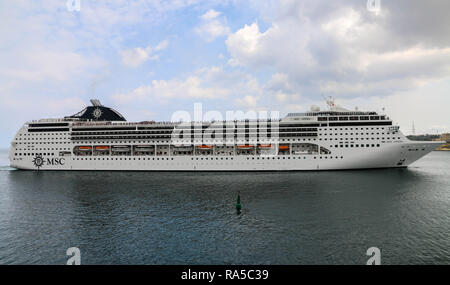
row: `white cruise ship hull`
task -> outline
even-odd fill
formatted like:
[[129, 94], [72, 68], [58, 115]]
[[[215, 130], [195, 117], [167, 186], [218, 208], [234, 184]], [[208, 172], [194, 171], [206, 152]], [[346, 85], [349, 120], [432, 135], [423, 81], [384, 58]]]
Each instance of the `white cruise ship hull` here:
[[432, 151], [443, 142], [411, 142], [383, 146], [379, 148], [358, 150], [354, 149], [347, 149], [328, 155], [292, 155], [258, 156], [253, 155], [225, 156], [202, 155], [194, 156], [113, 156], [69, 157], [43, 156], [45, 163], [37, 168], [32, 158], [12, 162], [11, 167], [26, 170], [86, 170], [121, 171], [292, 171], [325, 170], [363, 169], [384, 168], [396, 168], [405, 167]]

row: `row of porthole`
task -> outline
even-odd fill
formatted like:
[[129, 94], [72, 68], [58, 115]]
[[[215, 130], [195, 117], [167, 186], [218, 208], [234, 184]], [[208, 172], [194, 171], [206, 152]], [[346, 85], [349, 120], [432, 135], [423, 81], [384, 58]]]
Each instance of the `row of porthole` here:
[[[325, 128], [319, 128], [319, 130], [336, 130], [334, 131], [339, 130], [353, 130], [353, 128], [342, 128], [332, 127], [329, 127]], [[365, 130], [363, 129], [370, 130], [368, 129], [374, 130], [374, 129], [378, 130], [381, 128], [377, 127], [376, 128], [372, 127], [371, 128], [365, 127], [367, 128], [362, 127], [359, 129], [360, 128], [355, 128], [355, 130]], [[382, 130], [387, 128], [385, 128], [385, 127], [381, 127]]]
[[[43, 148], [37, 149], [36, 147], [36, 150], [57, 150], [55, 151], [62, 150], [71, 150], [68, 148], [55, 148], [57, 149], [53, 148], [45, 149], [47, 148], [41, 149]], [[16, 151], [20, 151], [24, 150], [22, 151], [27, 151], [27, 149], [25, 149], [17, 148]]]
[[[328, 140], [328, 139], [332, 142], [333, 138], [317, 138], [312, 139], [281, 139], [278, 141], [285, 141], [294, 142], [307, 141]], [[344, 140], [342, 139], [349, 140], [356, 139], [365, 140], [363, 139], [370, 140], [377, 140], [384, 139], [384, 137], [380, 138], [348, 138], [336, 137], [338, 138], [334, 138], [334, 140]], [[138, 139], [137, 139], [133, 141], [107, 141], [97, 142], [100, 143], [108, 144], [113, 143], [133, 143], [140, 140]], [[170, 143], [170, 141], [140, 141], [142, 143], [154, 143], [158, 144], [165, 143]], [[202, 141], [194, 141], [194, 143], [212, 143], [217, 141], [218, 140], [204, 140]], [[225, 143], [250, 143], [254, 141], [226, 141], [225, 141]], [[81, 144], [79, 143], [84, 143], [88, 144], [93, 142], [91, 141], [77, 141], [76, 143]], [[396, 139], [396, 137], [392, 137], [392, 138], [387, 137], [386, 139]], [[192, 143], [192, 141], [183, 141], [181, 142]], [[397, 139], [401, 139], [401, 137], [397, 137]], [[223, 140], [219, 140], [221, 143], [222, 141]]]
[[[314, 135], [314, 137], [327, 136], [343, 136], [364, 135], [364, 133], [358, 134], [360, 133], [354, 133], [356, 134], [350, 133], [351, 134], [345, 133], [346, 134], [340, 133], [341, 134], [335, 133], [336, 134], [330, 133], [322, 133], [324, 134]], [[78, 141], [89, 140], [93, 140], [97, 139], [98, 140], [102, 139], [102, 137], [87, 137], [83, 138], [79, 138], [75, 139], [73, 138], [70, 140]], [[283, 140], [285, 141], [296, 140], [313, 140], [316, 138], [310, 139], [312, 138], [304, 138], [290, 139], [292, 138], [286, 139], [283, 138], [279, 140]], [[223, 140], [226, 137], [223, 137], [219, 138], [212, 138], [204, 140], [205, 141]], [[366, 133], [366, 135], [379, 136], [380, 134], [381, 133]], [[136, 138], [132, 138], [135, 140], [144, 139], [140, 137], [134, 137]], [[184, 139], [189, 140], [188, 138], [179, 138], [182, 140]], [[380, 135], [385, 135], [385, 133], [383, 133]], [[254, 139], [257, 137], [250, 137]], [[271, 137], [275, 139], [275, 136]], [[168, 142], [166, 141], [160, 141], [163, 142]], [[278, 136], [281, 137], [283, 136]], [[123, 138], [118, 138], [121, 139]]]
[[[109, 132], [111, 133], [98, 133], [80, 134], [75, 134], [78, 135], [85, 135], [83, 136], [92, 135], [103, 135], [101, 134], [110, 135], [131, 135], [129, 134], [124, 134], [113, 132]], [[162, 132], [158, 133], [153, 133], [150, 135], [159, 135], [164, 136], [162, 135], [170, 134], [170, 132]], [[319, 129], [319, 132], [325, 132], [326, 135], [327, 133], [327, 131], [333, 132], [333, 129]], [[133, 135], [147, 135], [144, 133], [142, 134], [130, 134]], [[255, 132], [251, 132], [248, 134], [255, 134]], [[338, 131], [338, 129], [334, 129], [334, 131]], [[369, 128], [366, 128], [366, 130], [369, 130]], [[342, 131], [343, 129], [341, 128], [340, 130]], [[374, 130], [374, 128], [370, 128], [373, 130]], [[379, 133], [375, 133], [378, 135], [379, 135]], [[360, 129], [363, 130], [364, 130], [364, 128]], [[353, 130], [352, 128], [349, 130]], [[358, 130], [357, 128], [354, 130]], [[377, 130], [380, 128], [376, 128]], [[369, 134], [370, 133], [365, 133], [367, 134]], [[347, 128], [344, 129], [347, 130]], [[343, 133], [339, 134], [342, 135], [342, 134]], [[363, 134], [365, 134], [364, 133], [360, 133]], [[373, 132], [372, 135], [374, 134]], [[384, 134], [386, 133], [381, 133]]]
[[[345, 140], [343, 139], [348, 140], [383, 140], [385, 139], [384, 137], [378, 138], [352, 138], [354, 137], [350, 138], [346, 138], [340, 137], [338, 138], [334, 138], [334, 141], [335, 140]], [[388, 136], [386, 139], [396, 139], [395, 137], [389, 138]], [[328, 139], [332, 142], [333, 138]], [[327, 138], [324, 138], [323, 140], [327, 140]], [[401, 139], [399, 136], [398, 139]], [[322, 140], [323, 139], [320, 139], [318, 140]]]
[[[105, 134], [110, 135], [108, 134], [115, 135], [122, 134], [127, 135], [128, 133], [123, 133], [115, 131], [106, 133], [102, 132], [92, 132], [86, 133], [73, 131], [75, 132], [71, 134], [73, 135], [100, 135]], [[147, 131], [142, 130], [137, 133], [138, 134], [151, 134], [162, 135], [169, 134], [173, 132], [172, 130], [168, 131], [146, 130]], [[291, 130], [301, 129], [303, 130], [306, 128], [302, 127], [298, 128], [299, 127], [286, 127], [282, 125], [278, 126], [280, 128]], [[332, 130], [330, 131], [337, 130], [348, 130], [348, 128], [332, 128], [328, 127], [326, 128], [319, 128], [319, 130]], [[371, 127], [373, 128], [361, 128], [361, 130], [375, 130], [373, 129], [379, 130], [380, 128], [376, 127], [377, 128]], [[242, 131], [248, 128], [239, 128], [237, 129]], [[381, 127], [382, 131], [383, 130], [387, 128]], [[250, 128], [250, 130], [254, 130], [256, 128]], [[359, 130], [359, 128], [355, 128], [355, 130]], [[354, 128], [350, 128], [351, 131]], [[215, 132], [215, 129], [211, 130]], [[133, 130], [133, 133], [129, 134], [135, 134]], [[306, 129], [310, 129], [312, 128], [308, 128]], [[255, 132], [250, 132], [253, 133]]]
[[[170, 143], [170, 141], [141, 141], [138, 137], [136, 140], [130, 141], [93, 141], [96, 143], [110, 144], [115, 143], [134, 143], [138, 141], [142, 143], [154, 143], [159, 144]], [[293, 141], [291, 142], [298, 141], [316, 141], [317, 139], [313, 138], [315, 139], [279, 139], [279, 141]], [[208, 142], [212, 143], [218, 141], [222, 142], [223, 140], [197, 140], [199, 141], [194, 141], [194, 143], [208, 143]], [[247, 141], [235, 141], [231, 140], [229, 141], [224, 141], [226, 143], [251, 143], [256, 141], [245, 140]], [[82, 140], [78, 141], [74, 142], [70, 142], [80, 144], [84, 143], [88, 144], [93, 142], [92, 140], [86, 141], [88, 140]], [[192, 143], [192, 141], [187, 141], [181, 140], [178, 142], [185, 143]]]
[[[354, 145], [352, 144], [350, 145], [335, 145], [336, 148], [340, 148], [339, 147], [343, 148], [346, 147], [344, 148], [353, 147], [364, 147], [364, 144], [359, 145], [359, 144]], [[366, 147], [380, 147], [380, 144], [366, 144]], [[330, 147], [332, 147], [331, 145]]]
[[68, 141], [50, 141], [46, 142], [36, 141], [31, 141], [29, 142], [16, 142], [17, 145], [21, 145], [38, 144], [70, 144], [70, 142]]
[[[93, 158], [89, 157], [91, 158], [73, 158], [73, 160], [141, 160], [141, 158], [136, 159], [136, 158], [101, 158]], [[174, 158], [142, 158], [142, 160], [174, 160]]]
[[[31, 133], [19, 134], [19, 136], [34, 136], [47, 135], [45, 136], [52, 135], [64, 135], [67, 133], [61, 133], [46, 132], [39, 134], [35, 134]], [[319, 130], [353, 130], [353, 128], [333, 128], [328, 127], [326, 128], [319, 128]], [[366, 130], [372, 129], [370, 130], [378, 129], [376, 130], [380, 129], [379, 127], [373, 128], [375, 127], [370, 128], [366, 128], [362, 127], [361, 130], [367, 129]], [[355, 128], [355, 130], [359, 130], [359, 128]], [[381, 127], [381, 129], [387, 129], [382, 127]], [[281, 125], [280, 127], [282, 127]]]
[[19, 141], [37, 140], [68, 140], [71, 138], [69, 137], [55, 137], [47, 136], [44, 136], [40, 137], [16, 137], [16, 140]]
[[[132, 161], [141, 160], [174, 160], [174, 158], [136, 158], [104, 158], [75, 158], [72, 160], [126, 160], [134, 160]], [[260, 160], [281, 159], [291, 159], [291, 157], [254, 157], [252, 158], [247, 158], [247, 160], [253, 159], [252, 160], [258, 159], [256, 160], [262, 159]], [[316, 156], [312, 157], [315, 159], [319, 158], [320, 159], [333, 159], [333, 156]], [[219, 160], [219, 158], [203, 158], [199, 159], [197, 158], [194, 160]], [[343, 156], [335, 156], [335, 159], [343, 159]], [[297, 157], [293, 156], [292, 159], [300, 159], [303, 158], [299, 156]], [[220, 160], [224, 160], [223, 156]], [[225, 160], [229, 160], [229, 158], [225, 158]], [[303, 157], [304, 160], [308, 157]], [[195, 158], [191, 158], [192, 161]], [[231, 161], [234, 158], [230, 158]]]
[[46, 133], [48, 132], [44, 132], [39, 134], [37, 133], [29, 133], [19, 134], [19, 136], [32, 136], [47, 135], [47, 136], [50, 135], [65, 135], [65, 133], [55, 133], [51, 132], [50, 134], [50, 132]]
[[[33, 156], [35, 155], [35, 153], [15, 153], [15, 156]], [[36, 153], [36, 156], [37, 155], [54, 155], [54, 153]]]
[[[262, 159], [299, 159], [303, 157], [299, 156], [291, 156], [285, 155], [287, 156], [266, 156], [258, 157], [260, 156], [250, 157], [246, 157], [247, 160]], [[191, 160], [232, 160], [236, 157], [200, 157], [202, 158], [196, 157], [191, 157]], [[142, 160], [167, 160], [171, 159], [171, 160], [175, 159], [173, 157], [159, 158], [155, 157], [149, 158], [142, 157]], [[135, 158], [137, 157], [130, 157], [128, 158], [111, 158], [111, 160], [141, 160], [141, 157]], [[94, 158], [91, 157], [87, 158], [74, 158], [74, 160], [105, 160], [105, 158]], [[321, 159], [322, 157], [327, 158], [328, 156], [315, 156], [312, 158], [316, 159], [318, 157]], [[109, 160], [109, 157], [107, 157], [106, 160]], [[332, 155], [328, 157], [332, 158]], [[336, 158], [340, 158], [337, 155]], [[306, 159], [305, 155], [303, 158]], [[343, 158], [343, 156], [340, 157]]]
[[[94, 158], [91, 157], [87, 158], [73, 158], [73, 160], [110, 160], [110, 158], [109, 157], [105, 158]], [[174, 158], [145, 158], [145, 157], [141, 159], [144, 160], [174, 160]], [[140, 156], [139, 158], [132, 157], [134, 158], [111, 158], [111, 160], [141, 160]], [[233, 157], [227, 158], [221, 157], [220, 160], [232, 160], [234, 159]], [[201, 158], [200, 160], [210, 160], [214, 160], [214, 158]], [[194, 158], [191, 158], [191, 160], [194, 160]], [[219, 158], [215, 158], [217, 160], [219, 160]], [[196, 160], [199, 160], [197, 157]]]
[[[142, 144], [150, 143], [159, 145], [164, 144], [168, 144], [172, 142], [168, 141], [141, 141], [138, 140], [134, 141], [77, 141], [76, 144], [114, 144], [112, 143], [121, 144], [129, 144], [138, 142]], [[224, 141], [212, 141], [206, 140], [208, 141], [196, 141], [193, 143], [198, 144], [215, 144], [213, 143], [220, 144], [232, 143], [237, 144], [245, 144], [266, 143], [270, 143], [270, 141], [268, 142], [261, 142], [247, 141], [243, 142], [239, 141], [239, 142], [234, 141], [229, 142], [229, 141], [222, 142]], [[292, 141], [288, 139], [287, 142], [298, 143], [303, 143], [307, 141], [323, 141], [321, 140], [323, 139], [294, 140], [294, 138]], [[185, 141], [187, 142], [181, 142], [179, 143], [186, 144], [190, 144], [193, 142], [189, 142]], [[280, 139], [279, 141], [281, 142], [285, 142], [285, 140]], [[345, 138], [345, 140], [349, 140], [348, 138]], [[337, 140], [339, 140], [339, 138], [334, 139]], [[376, 140], [373, 137], [372, 140]], [[333, 139], [329, 139], [331, 142]], [[327, 140], [326, 138], [322, 140]], [[360, 139], [363, 140], [363, 138]], [[366, 139], [369, 140], [369, 138]], [[341, 140], [343, 139], [342, 137]]]
[[345, 135], [363, 135], [361, 136], [368, 135], [379, 135], [395, 135], [394, 133], [386, 132], [353, 132], [347, 133], [349, 132], [343, 133], [337, 133], [333, 131], [322, 131], [324, 132], [319, 132], [318, 134], [323, 136], [324, 135]]
[[[258, 159], [276, 159], [275, 157], [253, 157], [251, 158], [247, 158], [247, 160], [253, 159], [251, 160]], [[333, 159], [333, 156], [323, 156], [319, 156], [319, 159], [326, 158], [324, 159], [328, 159], [328, 157], [331, 159]], [[277, 157], [277, 159], [287, 159], [291, 159], [291, 157], [287, 156], [289, 157]], [[292, 155], [292, 159], [300, 159], [303, 157], [297, 156], [293, 156]], [[335, 156], [336, 159], [339, 159], [339, 156]], [[315, 159], [317, 159], [317, 156], [312, 157]], [[308, 158], [304, 156], [303, 159], [304, 159]], [[340, 156], [341, 159], [343, 159], [343, 156]]]

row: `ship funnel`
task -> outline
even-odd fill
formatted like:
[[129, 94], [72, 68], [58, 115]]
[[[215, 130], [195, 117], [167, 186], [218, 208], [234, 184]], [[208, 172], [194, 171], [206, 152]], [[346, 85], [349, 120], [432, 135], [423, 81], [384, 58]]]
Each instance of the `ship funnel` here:
[[102, 105], [98, 99], [90, 99], [90, 103], [91, 102], [93, 106], [98, 106], [96, 107], [101, 106], [102, 106]]

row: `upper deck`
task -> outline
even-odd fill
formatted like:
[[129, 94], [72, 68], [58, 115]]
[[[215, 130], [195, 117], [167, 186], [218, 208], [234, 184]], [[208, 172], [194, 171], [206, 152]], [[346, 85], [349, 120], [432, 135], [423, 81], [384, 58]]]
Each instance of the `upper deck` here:
[[153, 121], [133, 122], [127, 122], [121, 114], [111, 108], [101, 105], [99, 100], [91, 100], [93, 105], [86, 108], [74, 115], [56, 119], [43, 119], [36, 121], [27, 122], [30, 131], [36, 132], [53, 131], [71, 131], [75, 133], [84, 132], [119, 131], [143, 131], [150, 130], [169, 131], [177, 129], [206, 129], [206, 128], [219, 130], [228, 128], [243, 129], [279, 128], [288, 131], [288, 128], [293, 128], [299, 131], [312, 131], [316, 132], [318, 127], [368, 126], [381, 125], [392, 125], [390, 118], [385, 115], [381, 115], [376, 112], [352, 111], [336, 106], [333, 101], [327, 101], [331, 109], [326, 111], [321, 111], [316, 107], [312, 107], [310, 112], [296, 113], [289, 113], [283, 118], [230, 120], [226, 121], [208, 121], [174, 122], [167, 121], [157, 122]]

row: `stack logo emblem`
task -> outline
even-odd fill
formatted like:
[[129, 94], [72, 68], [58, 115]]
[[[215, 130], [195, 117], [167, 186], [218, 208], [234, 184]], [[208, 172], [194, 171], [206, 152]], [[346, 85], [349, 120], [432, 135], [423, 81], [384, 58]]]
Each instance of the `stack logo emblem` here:
[[34, 159], [33, 160], [33, 164], [39, 169], [43, 164], [44, 166], [44, 160], [42, 156], [40, 155], [36, 155]]
[[93, 112], [94, 113], [92, 113], [94, 117], [98, 119], [99, 118], [101, 117], [102, 113], [101, 109], [100, 108], [96, 108]]

